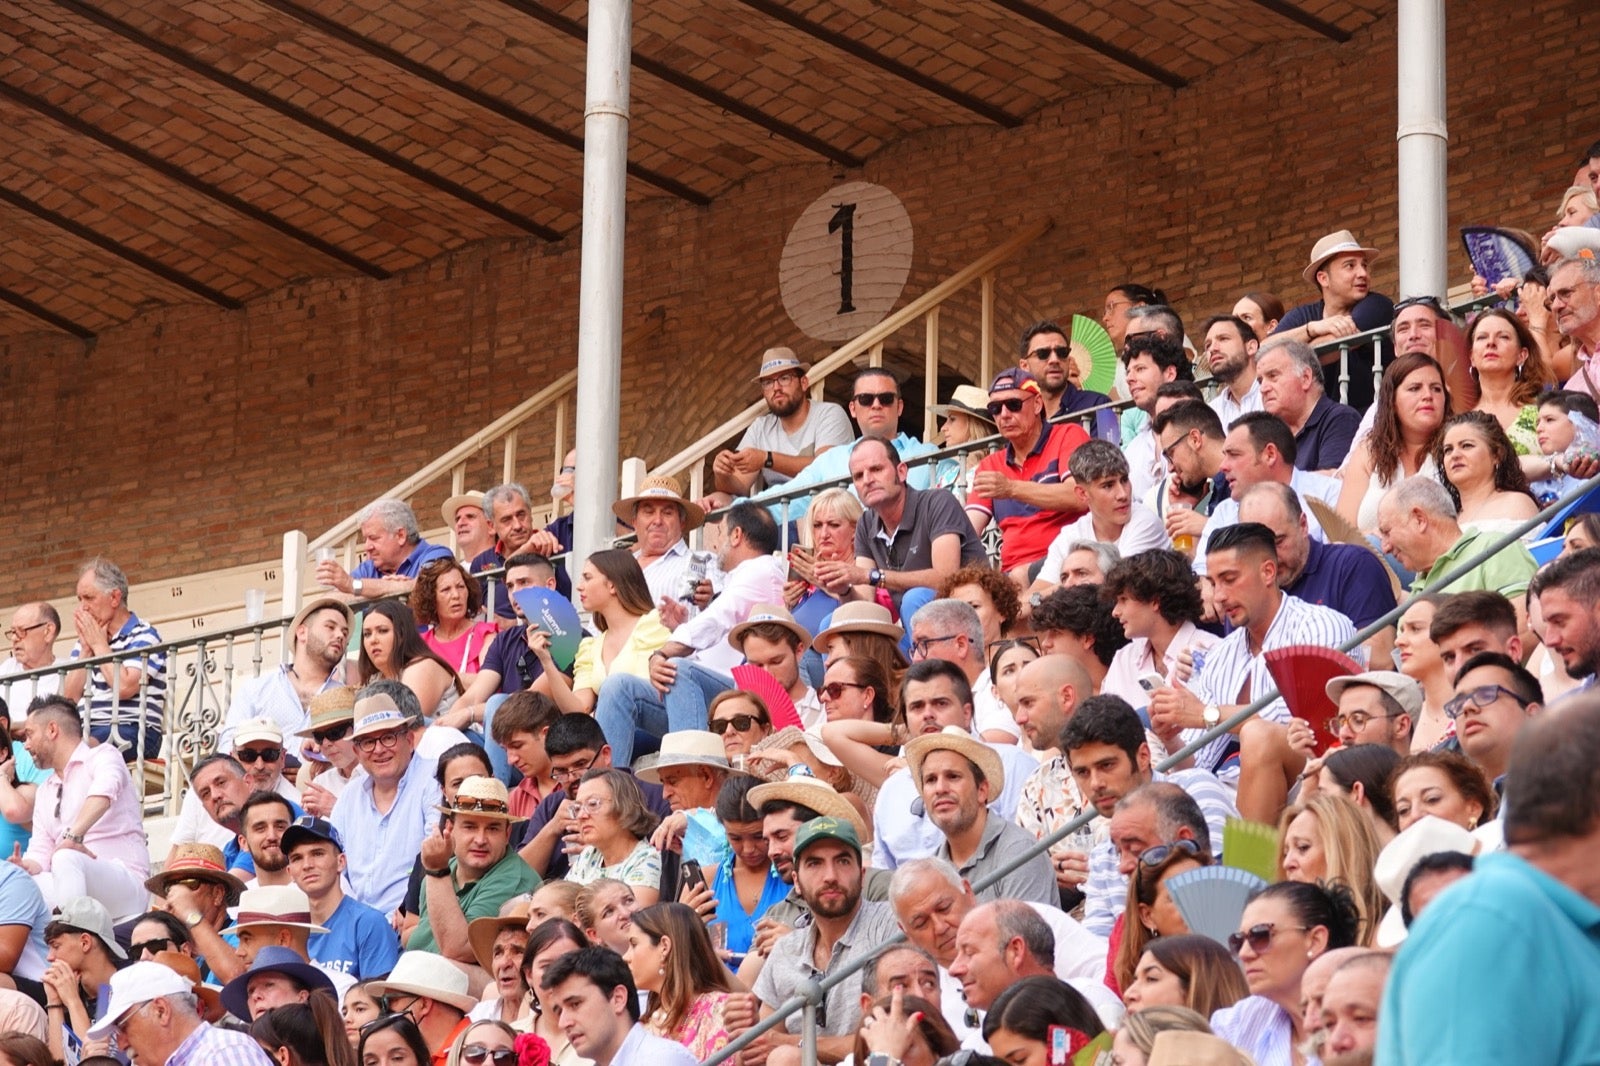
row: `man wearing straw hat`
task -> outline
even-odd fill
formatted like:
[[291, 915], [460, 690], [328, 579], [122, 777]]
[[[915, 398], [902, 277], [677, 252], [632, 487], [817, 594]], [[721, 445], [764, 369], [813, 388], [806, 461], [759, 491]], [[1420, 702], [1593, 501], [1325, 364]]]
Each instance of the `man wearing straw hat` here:
[[465, 1013], [477, 1005], [477, 999], [469, 993], [467, 976], [448, 960], [435, 953], [424, 951], [406, 951], [401, 957], [394, 970], [385, 980], [367, 985], [373, 995], [380, 997], [388, 1011], [411, 1014], [434, 1056], [434, 1063], [443, 1066], [445, 1053], [459, 1034], [471, 1024]]
[[233, 945], [222, 939], [219, 931], [228, 923], [228, 908], [238, 903], [245, 889], [244, 883], [228, 870], [221, 850], [209, 844], [195, 843], [176, 846], [162, 871], [145, 882], [146, 889], [161, 899], [154, 908], [170, 913], [189, 929], [197, 952], [206, 960], [213, 976], [226, 981], [244, 970], [244, 965], [235, 952]]
[[483, 494], [474, 490], [468, 490], [447, 498], [441, 506], [441, 513], [445, 526], [455, 533], [456, 555], [464, 562], [469, 563], [484, 551], [493, 548], [495, 540], [494, 530], [484, 509]]
[[356, 692], [353, 688], [341, 685], [318, 694], [310, 701], [310, 723], [296, 734], [305, 740], [302, 751], [307, 763], [307, 771], [316, 775], [307, 781], [305, 772], [301, 774], [302, 807], [310, 814], [327, 817], [336, 801], [354, 779], [359, 765], [351, 738]]
[[[1370, 263], [1381, 254], [1377, 248], [1362, 245], [1348, 229], [1324, 235], [1315, 243], [1301, 277], [1319, 291], [1319, 298], [1286, 311], [1273, 334], [1313, 345], [1388, 325], [1393, 317], [1393, 303], [1387, 296], [1369, 291]], [[1372, 403], [1374, 354], [1371, 343], [1350, 349], [1348, 361], [1349, 389], [1347, 398], [1339, 396], [1340, 359], [1338, 349], [1322, 353], [1324, 384], [1328, 394], [1360, 410]]]
[[315, 597], [294, 616], [286, 633], [287, 652], [282, 663], [258, 677], [242, 681], [236, 691], [218, 738], [216, 751], [232, 753], [238, 727], [248, 719], [269, 719], [286, 736], [305, 729], [309, 718], [308, 706], [314, 696], [342, 684], [342, 668], [354, 619], [350, 607], [333, 597]]
[[713, 461], [714, 483], [719, 490], [739, 497], [787, 482], [827, 449], [850, 442], [853, 432], [845, 410], [832, 402], [810, 400], [809, 364], [802, 362], [791, 348], [774, 346], [763, 353], [757, 379], [768, 410], [748, 427], [735, 449], [718, 452]]

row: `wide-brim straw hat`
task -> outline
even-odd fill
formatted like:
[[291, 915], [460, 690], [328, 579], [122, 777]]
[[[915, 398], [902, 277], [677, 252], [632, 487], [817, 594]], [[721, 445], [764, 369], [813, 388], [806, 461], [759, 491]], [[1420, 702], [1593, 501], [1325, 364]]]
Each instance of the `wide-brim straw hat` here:
[[756, 382], [761, 382], [769, 377], [792, 371], [804, 375], [810, 368], [811, 364], [803, 362], [791, 348], [779, 346], [767, 349], [762, 356]]
[[474, 918], [468, 925], [469, 945], [478, 964], [493, 977], [492, 966], [492, 951], [494, 942], [503, 930], [520, 930], [525, 932], [531, 910], [531, 901], [525, 898], [517, 898], [502, 905], [499, 916]]
[[1302, 276], [1309, 283], [1315, 284], [1315, 275], [1327, 261], [1338, 255], [1360, 253], [1366, 255], [1369, 260], [1375, 259], [1381, 254], [1379, 249], [1361, 244], [1349, 230], [1340, 230], [1326, 235], [1319, 239], [1313, 247], [1308, 265], [1303, 269]]
[[228, 872], [222, 850], [213, 845], [201, 843], [185, 843], [176, 846], [171, 858], [162, 871], [145, 880], [145, 887], [155, 895], [163, 896], [170, 882], [192, 878], [222, 885], [228, 890], [227, 905], [236, 905], [245, 890], [244, 882]]
[[809, 767], [793, 767], [785, 780], [762, 784], [750, 789], [747, 798], [749, 805], [758, 811], [767, 802], [778, 800], [795, 803], [816, 811], [818, 815], [842, 819], [850, 822], [862, 838], [866, 839], [870, 833], [865, 821], [853, 805], [838, 791], [811, 773]]
[[680, 484], [676, 478], [668, 475], [653, 475], [643, 479], [637, 495], [620, 499], [611, 507], [616, 517], [631, 525], [635, 524], [635, 513], [639, 504], [648, 501], [668, 501], [677, 503], [684, 511], [684, 533], [700, 527], [705, 521], [705, 511], [696, 503], [685, 498], [682, 493]]
[[316, 732], [342, 722], [353, 722], [357, 690], [353, 687], [341, 685], [316, 693], [309, 703], [310, 724], [304, 729], [296, 732], [296, 736], [309, 738]]
[[877, 602], [854, 601], [842, 604], [833, 612], [827, 627], [817, 634], [811, 642], [811, 647], [821, 654], [826, 654], [826, 648], [835, 636], [848, 632], [871, 633], [886, 637], [898, 643], [905, 635], [905, 631], [893, 621], [888, 609]]
[[991, 748], [958, 726], [947, 726], [939, 732], [920, 735], [912, 739], [905, 747], [905, 756], [915, 782], [920, 782], [922, 775], [922, 764], [927, 755], [935, 751], [954, 751], [978, 767], [989, 785], [991, 798], [997, 798], [1004, 790], [1004, 769], [998, 754]]
[[310, 616], [324, 609], [335, 609], [341, 613], [348, 629], [354, 629], [354, 615], [348, 604], [336, 598], [325, 596], [319, 596], [306, 603], [293, 617], [288, 632], [288, 641], [291, 651], [297, 646], [296, 634], [299, 627], [304, 624]]
[[721, 736], [705, 730], [678, 730], [664, 735], [655, 763], [636, 769], [636, 778], [655, 784], [660, 784], [660, 770], [681, 766], [703, 766], [724, 771], [732, 769]]
[[737, 650], [741, 649], [744, 638], [750, 629], [760, 624], [773, 624], [780, 625], [795, 635], [803, 647], [809, 644], [812, 638], [808, 630], [795, 621], [788, 609], [780, 604], [763, 603], [754, 605], [745, 619], [730, 630], [728, 638], [729, 645]]
[[315, 935], [330, 932], [327, 928], [312, 922], [309, 897], [295, 885], [271, 885], [246, 889], [233, 913], [234, 925], [219, 931], [223, 935], [236, 932], [241, 929], [265, 925], [282, 926], [303, 929]]
[[510, 813], [509, 792], [505, 784], [497, 778], [475, 775], [464, 779], [458, 788], [454, 802], [438, 805], [437, 810], [451, 815], [468, 816], [511, 822], [526, 820]]
[[445, 526], [453, 529], [457, 513], [461, 507], [471, 505], [483, 511], [483, 493], [474, 491], [467, 492], [450, 496], [441, 504], [441, 513]]
[[418, 950], [409, 950], [402, 953], [394, 968], [386, 979], [365, 985], [375, 997], [401, 993], [435, 1000], [454, 1007], [463, 1012], [470, 1011], [479, 1001], [469, 994], [468, 976], [440, 954]]
[[931, 405], [929, 410], [936, 415], [942, 417], [952, 414], [959, 414], [980, 420], [992, 426], [997, 424], [995, 419], [987, 410], [988, 397], [984, 391], [976, 386], [968, 385], [960, 385], [955, 388], [949, 403]]

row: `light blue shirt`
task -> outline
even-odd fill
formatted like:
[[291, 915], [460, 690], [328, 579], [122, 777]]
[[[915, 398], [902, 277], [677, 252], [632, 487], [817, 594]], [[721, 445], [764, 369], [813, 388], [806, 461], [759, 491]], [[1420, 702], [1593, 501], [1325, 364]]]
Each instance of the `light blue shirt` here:
[[[1600, 1064], [1600, 1010], [1596, 1009], [1595, 990], [1600, 987], [1600, 906], [1515, 855], [1498, 853], [1478, 856], [1473, 874], [1443, 891], [1416, 921], [1396, 958], [1381, 1006], [1376, 1061], [1387, 1066], [1504, 1066], [1509, 1063], [1572, 1066]], [[1460, 1000], [1464, 984], [1471, 986], [1470, 1007]]]
[[21, 867], [8, 862], [0, 864], [0, 919], [0, 925], [28, 927], [29, 933], [12, 972], [17, 976], [38, 982], [46, 970], [48, 949], [43, 937], [44, 930], [52, 919], [52, 914], [33, 878]]
[[432, 763], [415, 755], [400, 781], [396, 797], [387, 815], [379, 813], [373, 799], [373, 778], [365, 777], [347, 787], [336, 802], [330, 818], [346, 845], [347, 873], [355, 898], [386, 915], [400, 907], [421, 843], [436, 822], [442, 797], [440, 787], [431, 775]]
[[696, 1060], [686, 1047], [680, 1043], [650, 1034], [641, 1023], [635, 1023], [610, 1060], [608, 1066], [682, 1066], [695, 1066]]
[[[243, 681], [237, 688], [217, 743], [217, 752], [231, 753], [233, 749], [233, 736], [239, 725], [251, 718], [267, 718], [275, 724], [283, 735], [284, 745], [294, 754], [298, 753], [298, 739], [294, 734], [310, 726], [309, 710], [302, 703], [291, 679], [289, 664], [281, 664], [260, 676]], [[317, 691], [322, 692], [340, 684], [331, 674]]]
[[[848, 489], [850, 476], [848, 462], [853, 447], [860, 437], [846, 445], [831, 448], [816, 458], [798, 474], [784, 484], [755, 495], [751, 499], [759, 502], [779, 491], [791, 491], [797, 488], [843, 479]], [[768, 508], [778, 522], [798, 521], [810, 507], [811, 496], [805, 495], [789, 499], [786, 518], [782, 500]], [[902, 432], [893, 441], [902, 461], [909, 463], [911, 459], [933, 452], [938, 449]], [[922, 464], [911, 467], [906, 482], [916, 489], [928, 489], [931, 483], [932, 464]]]
[[346, 895], [332, 914], [320, 924], [329, 930], [326, 934], [312, 934], [308, 941], [308, 952], [311, 960], [324, 970], [346, 974], [359, 981], [387, 975], [393, 968], [400, 954], [399, 938], [383, 913]]

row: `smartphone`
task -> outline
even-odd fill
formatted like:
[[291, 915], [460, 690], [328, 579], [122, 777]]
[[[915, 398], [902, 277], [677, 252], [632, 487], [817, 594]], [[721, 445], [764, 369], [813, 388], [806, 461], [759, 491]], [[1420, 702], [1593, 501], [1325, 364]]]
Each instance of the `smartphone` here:
[[794, 560], [797, 556], [809, 562], [814, 558], [811, 550], [800, 545], [793, 545], [789, 551], [790, 563], [788, 573], [789, 580], [794, 581], [805, 580], [804, 576], [797, 569], [794, 564]]
[[1147, 694], [1152, 692], [1158, 688], [1165, 687], [1167, 684], [1166, 680], [1160, 675], [1153, 672], [1147, 672], [1139, 677], [1138, 681], [1141, 687]]
[[682, 862], [680, 869], [680, 884], [685, 887], [698, 888], [706, 885], [704, 873], [699, 862], [695, 860], [689, 859]]

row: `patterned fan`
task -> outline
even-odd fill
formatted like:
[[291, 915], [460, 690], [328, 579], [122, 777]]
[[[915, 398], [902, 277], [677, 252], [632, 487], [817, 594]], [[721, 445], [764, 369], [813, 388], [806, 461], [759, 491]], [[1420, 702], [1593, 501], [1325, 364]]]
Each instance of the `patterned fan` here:
[[1326, 695], [1326, 683], [1332, 679], [1362, 672], [1361, 666], [1350, 657], [1332, 648], [1313, 645], [1294, 645], [1267, 651], [1265, 661], [1273, 679], [1292, 715], [1308, 722], [1314, 731], [1317, 754], [1321, 755], [1333, 740], [1325, 727], [1337, 710], [1337, 704]]
[[1267, 886], [1267, 882], [1247, 871], [1229, 866], [1209, 866], [1169, 877], [1164, 883], [1165, 891], [1178, 908], [1191, 932], [1205, 936], [1226, 945], [1228, 936], [1236, 931], [1247, 902], [1254, 893]]
[[1118, 359], [1113, 342], [1103, 327], [1093, 319], [1076, 313], [1072, 318], [1070, 345], [1073, 351], [1073, 360], [1079, 364], [1081, 375], [1081, 387], [1086, 390], [1109, 394], [1115, 382]]
[[749, 664], [742, 664], [733, 668], [731, 672], [737, 689], [759, 696], [766, 703], [771, 717], [774, 732], [789, 726], [801, 729], [803, 725], [791, 697], [774, 677], [761, 667]]
[[1538, 262], [1537, 249], [1530, 246], [1532, 237], [1519, 231], [1496, 227], [1470, 227], [1461, 228], [1460, 235], [1475, 273], [1483, 277], [1490, 287], [1505, 279], [1521, 280]]

